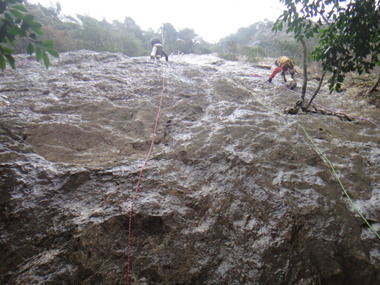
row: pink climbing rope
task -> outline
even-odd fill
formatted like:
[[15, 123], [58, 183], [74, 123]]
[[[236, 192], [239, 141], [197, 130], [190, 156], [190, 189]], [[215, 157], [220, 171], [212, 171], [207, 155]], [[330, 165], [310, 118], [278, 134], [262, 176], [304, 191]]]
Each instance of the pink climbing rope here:
[[132, 240], [132, 221], [133, 213], [137, 195], [140, 189], [141, 182], [143, 173], [150, 158], [153, 151], [154, 146], [155, 142], [155, 138], [157, 134], [158, 128], [158, 124], [160, 117], [165, 88], [165, 83], [164, 72], [162, 72], [162, 90], [160, 94], [160, 98], [153, 129], [152, 132], [152, 137], [150, 146], [148, 152], [144, 161], [140, 169], [138, 178], [137, 183], [135, 188], [129, 213], [128, 234], [127, 260], [127, 280], [126, 285], [130, 285], [131, 273], [131, 262]]

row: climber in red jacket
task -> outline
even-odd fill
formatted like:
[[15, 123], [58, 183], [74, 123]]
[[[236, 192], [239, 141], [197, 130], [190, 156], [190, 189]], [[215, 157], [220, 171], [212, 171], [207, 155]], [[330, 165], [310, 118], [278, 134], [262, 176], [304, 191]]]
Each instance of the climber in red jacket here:
[[288, 72], [291, 76], [292, 79], [294, 79], [295, 72], [294, 65], [293, 61], [289, 58], [285, 56], [280, 56], [275, 62], [276, 67], [267, 81], [272, 82], [272, 80], [275, 76], [275, 75], [281, 71], [282, 71], [281, 75], [283, 76], [284, 82], [287, 82], [285, 75]]

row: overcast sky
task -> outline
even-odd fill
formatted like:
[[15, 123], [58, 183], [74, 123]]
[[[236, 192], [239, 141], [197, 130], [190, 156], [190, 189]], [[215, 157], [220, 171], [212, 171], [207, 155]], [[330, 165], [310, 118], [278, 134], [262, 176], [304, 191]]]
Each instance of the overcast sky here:
[[157, 1], [147, 0], [108, 0], [104, 1], [88, 0], [29, 0], [30, 3], [39, 3], [47, 7], [53, 5], [57, 2], [60, 2], [62, 10], [61, 14], [74, 16], [78, 14], [83, 15], [87, 15], [100, 20], [104, 18], [110, 22], [116, 20], [123, 22], [126, 16], [131, 17], [142, 30], [152, 29], [157, 30], [164, 23], [171, 23], [178, 30], [185, 28], [191, 28], [206, 41], [214, 43], [220, 39], [236, 32], [239, 28], [248, 26], [265, 19], [274, 20], [281, 14], [283, 7], [279, 0], [189, 0], [185, 1], [177, 0], [161, 0]]

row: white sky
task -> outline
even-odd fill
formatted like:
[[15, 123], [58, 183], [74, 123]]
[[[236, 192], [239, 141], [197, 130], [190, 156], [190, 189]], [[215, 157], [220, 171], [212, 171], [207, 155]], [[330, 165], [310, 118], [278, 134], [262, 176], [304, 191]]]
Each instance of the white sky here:
[[239, 28], [248, 26], [265, 19], [276, 20], [283, 10], [283, 6], [279, 0], [189, 0], [185, 1], [177, 0], [160, 0], [156, 1], [148, 0], [108, 0], [104, 1], [90, 0], [29, 0], [30, 3], [39, 3], [46, 7], [53, 5], [57, 2], [60, 2], [62, 10], [61, 14], [74, 16], [78, 14], [90, 16], [99, 20], [105, 19], [110, 22], [116, 20], [123, 22], [126, 17], [131, 17], [142, 30], [152, 29], [157, 30], [164, 23], [170, 23], [175, 27], [177, 31], [184, 28], [188, 28], [192, 29], [205, 40], [212, 43], [218, 42], [218, 40], [236, 32]]

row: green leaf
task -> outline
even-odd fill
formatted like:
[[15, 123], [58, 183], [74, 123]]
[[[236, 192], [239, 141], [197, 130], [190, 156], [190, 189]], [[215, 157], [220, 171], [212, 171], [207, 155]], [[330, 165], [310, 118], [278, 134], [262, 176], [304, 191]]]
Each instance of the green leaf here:
[[13, 53], [13, 50], [10, 48], [3, 46], [2, 48], [2, 52], [4, 55], [8, 55]]
[[16, 69], [15, 62], [15, 61], [12, 55], [5, 55], [6, 58], [10, 65], [13, 69]]
[[55, 57], [59, 57], [58, 53], [57, 52], [54, 48], [53, 41], [49, 40], [48, 41], [42, 42], [42, 45], [48, 53]]
[[30, 54], [32, 54], [34, 52], [34, 48], [32, 44], [30, 42], [27, 49], [27, 53]]
[[39, 61], [42, 59], [43, 55], [42, 50], [38, 47], [37, 46], [36, 53], [36, 60]]
[[43, 47], [46, 49], [52, 49], [53, 47], [53, 41], [49, 40], [48, 41], [44, 41], [43, 43]]
[[48, 49], [47, 52], [51, 55], [57, 58], [59, 57], [59, 56], [58, 52], [53, 49]]
[[29, 24], [32, 24], [34, 21], [34, 17], [35, 16], [28, 14], [24, 16], [23, 20]]
[[54, 48], [53, 41], [43, 41], [38, 38], [43, 35], [42, 26], [39, 22], [35, 21], [35, 16], [28, 14], [28, 9], [24, 0], [0, 0], [0, 68], [5, 69], [8, 62], [11, 67], [15, 69], [15, 61], [13, 57], [14, 50], [9, 47], [13, 45], [16, 38], [27, 38], [30, 42], [27, 47], [27, 54], [35, 54], [37, 61], [41, 61], [42, 60], [47, 69], [50, 64], [50, 56], [59, 57], [58, 53]]
[[28, 11], [27, 8], [26, 8], [22, 5], [16, 4], [18, 5], [14, 5], [12, 6], [13, 8], [22, 12], [27, 12]]
[[12, 25], [14, 22], [12, 17], [9, 13], [5, 13], [4, 15], [5, 19], [8, 23], [6, 23]]
[[43, 61], [46, 68], [48, 68], [50, 65], [50, 60], [48, 54], [45, 52], [43, 52]]
[[22, 19], [24, 18], [24, 14], [18, 10], [12, 8], [12, 9], [9, 10], [12, 15], [17, 18]]
[[43, 35], [43, 33], [41, 29], [42, 29], [42, 25], [36, 22], [34, 22], [30, 24], [30, 27], [35, 33], [39, 35]]
[[6, 67], [6, 62], [4, 57], [1, 53], [0, 56], [0, 67], [3, 71]]
[[7, 35], [6, 29], [6, 25], [4, 24], [0, 26], [0, 42], [3, 42], [3, 40]]

